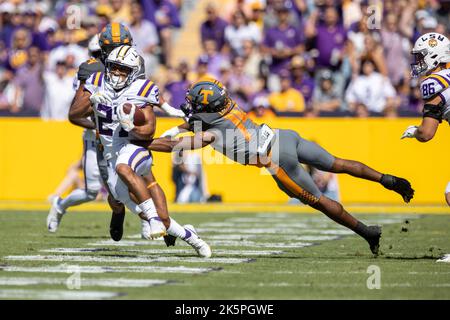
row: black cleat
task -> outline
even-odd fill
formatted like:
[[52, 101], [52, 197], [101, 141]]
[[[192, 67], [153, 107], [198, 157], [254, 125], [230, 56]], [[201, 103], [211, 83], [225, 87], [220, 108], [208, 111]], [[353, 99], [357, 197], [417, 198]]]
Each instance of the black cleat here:
[[124, 211], [120, 213], [112, 213], [110, 225], [110, 234], [111, 238], [115, 241], [120, 241], [123, 235], [123, 224], [125, 216], [125, 211]]
[[381, 226], [367, 226], [370, 231], [371, 235], [366, 238], [366, 241], [369, 243], [371, 252], [375, 255], [378, 255], [380, 243], [381, 233], [382, 235], [382, 230]]
[[405, 179], [393, 176], [388, 174], [384, 174], [382, 177], [380, 182], [386, 189], [395, 191], [401, 195], [406, 203], [409, 203], [412, 198], [413, 198], [414, 194], [414, 189], [412, 189], [411, 184]]
[[163, 237], [165, 244], [166, 242], [167, 247], [174, 246], [175, 246], [176, 238], [176, 237], [171, 235], [167, 235]]

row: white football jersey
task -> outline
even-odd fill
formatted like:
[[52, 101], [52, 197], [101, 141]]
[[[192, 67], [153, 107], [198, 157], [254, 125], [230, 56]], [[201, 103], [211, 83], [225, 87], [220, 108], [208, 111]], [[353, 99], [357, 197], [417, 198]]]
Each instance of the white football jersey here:
[[98, 72], [91, 75], [86, 81], [84, 88], [92, 94], [100, 91], [112, 100], [112, 105], [97, 104], [93, 106], [98, 133], [102, 144], [104, 148], [104, 156], [107, 161], [116, 156], [120, 148], [129, 142], [129, 134], [121, 126], [117, 114], [117, 108], [125, 103], [131, 103], [141, 108], [147, 105], [158, 105], [160, 104], [158, 87], [150, 80], [140, 79], [136, 80], [128, 86], [119, 91], [114, 90], [107, 82], [104, 73]]
[[438, 94], [442, 100], [444, 104], [443, 109], [443, 119], [450, 123], [450, 71], [449, 64], [447, 64], [447, 68], [434, 73], [422, 79], [420, 86], [421, 95], [424, 100], [428, 100], [432, 98]]

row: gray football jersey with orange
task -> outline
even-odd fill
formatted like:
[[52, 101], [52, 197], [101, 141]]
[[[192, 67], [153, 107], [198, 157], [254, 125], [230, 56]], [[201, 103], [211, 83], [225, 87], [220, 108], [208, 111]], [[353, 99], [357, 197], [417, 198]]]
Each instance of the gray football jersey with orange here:
[[221, 112], [215, 113], [198, 113], [193, 115], [189, 120], [190, 128], [192, 132], [208, 131], [214, 134], [215, 140], [211, 145], [214, 149], [235, 161], [242, 164], [249, 164], [249, 159], [256, 159], [257, 154], [261, 152], [261, 146], [266, 145], [268, 146], [270, 142], [266, 134], [267, 126], [254, 123], [237, 105], [233, 103], [228, 108]]

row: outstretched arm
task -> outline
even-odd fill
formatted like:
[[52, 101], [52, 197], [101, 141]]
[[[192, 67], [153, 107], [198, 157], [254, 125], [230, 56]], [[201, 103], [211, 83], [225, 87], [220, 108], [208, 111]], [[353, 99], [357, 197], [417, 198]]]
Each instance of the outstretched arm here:
[[401, 138], [415, 138], [421, 142], [426, 142], [432, 139], [437, 131], [439, 125], [442, 120], [442, 107], [441, 105], [443, 102], [440, 96], [438, 95], [433, 98], [425, 102], [423, 118], [420, 126], [409, 126], [402, 136]]
[[168, 115], [174, 117], [178, 117], [183, 118], [185, 115], [182, 111], [173, 107], [168, 103], [165, 101], [163, 97], [160, 97], [159, 101], [161, 102], [157, 105], [156, 106], [161, 109]]
[[167, 137], [159, 138], [152, 141], [148, 148], [148, 149], [152, 151], [163, 152], [168, 152], [186, 150], [190, 150], [199, 149], [204, 147], [214, 142], [215, 137], [212, 133], [206, 132], [198, 132], [193, 136], [189, 136], [176, 139], [172, 139]]
[[189, 124], [186, 122], [178, 126], [173, 127], [168, 130], [167, 130], [160, 136], [163, 137], [176, 137], [178, 134], [183, 133], [189, 131]]
[[424, 117], [422, 121], [421, 125], [418, 127], [416, 132], [415, 133], [415, 137], [418, 141], [422, 142], [426, 142], [432, 139], [437, 131], [439, 125], [439, 121], [433, 118], [428, 117]]

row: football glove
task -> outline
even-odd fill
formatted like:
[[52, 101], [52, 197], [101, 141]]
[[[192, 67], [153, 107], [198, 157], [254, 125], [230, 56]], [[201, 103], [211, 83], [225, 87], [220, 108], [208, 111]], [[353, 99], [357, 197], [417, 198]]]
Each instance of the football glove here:
[[186, 130], [179, 130], [181, 129], [177, 126], [175, 126], [165, 131], [161, 136], [162, 137], [175, 137], [179, 134], [185, 131]]
[[408, 138], [415, 138], [415, 132], [417, 131], [418, 127], [419, 126], [409, 126], [405, 131], [401, 137], [401, 139]]
[[90, 100], [92, 104], [100, 104], [107, 105], [107, 106], [112, 104], [112, 100], [108, 96], [103, 93], [99, 91], [97, 91], [90, 96]]
[[129, 114], [126, 114], [123, 109], [123, 105], [120, 105], [117, 110], [117, 115], [120, 123], [122, 127], [125, 131], [130, 132], [135, 127], [134, 122], [134, 116], [136, 109], [136, 107], [133, 103]]

